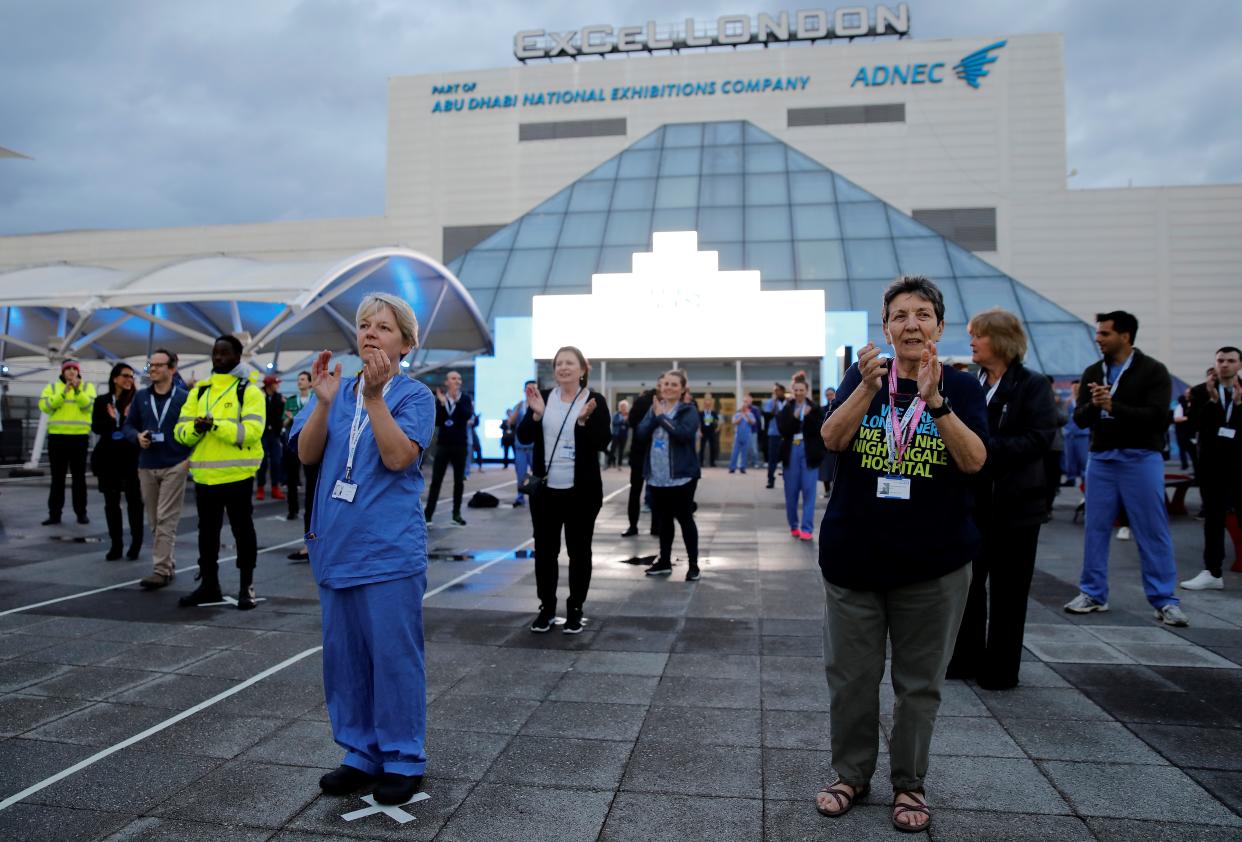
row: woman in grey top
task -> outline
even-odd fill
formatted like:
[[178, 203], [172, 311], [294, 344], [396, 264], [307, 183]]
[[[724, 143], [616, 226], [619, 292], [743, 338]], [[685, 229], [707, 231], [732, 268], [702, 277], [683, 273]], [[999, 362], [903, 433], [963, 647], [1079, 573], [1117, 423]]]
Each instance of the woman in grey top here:
[[700, 476], [700, 467], [695, 451], [695, 439], [700, 423], [699, 411], [692, 401], [683, 400], [687, 385], [684, 373], [673, 369], [660, 378], [651, 409], [638, 424], [635, 433], [635, 441], [650, 441], [644, 474], [651, 492], [653, 517], [659, 535], [660, 553], [658, 560], [645, 571], [648, 576], [670, 575], [674, 522], [680, 524], [688, 558], [686, 581], [697, 581], [700, 576], [698, 564], [698, 535], [693, 516], [694, 481]]

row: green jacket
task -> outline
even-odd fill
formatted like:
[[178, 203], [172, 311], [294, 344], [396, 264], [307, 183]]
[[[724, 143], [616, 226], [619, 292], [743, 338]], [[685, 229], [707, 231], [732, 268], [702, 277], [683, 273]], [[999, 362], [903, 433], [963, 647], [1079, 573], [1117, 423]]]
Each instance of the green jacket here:
[[49, 416], [48, 433], [64, 435], [89, 435], [91, 428], [91, 415], [96, 392], [93, 384], [83, 382], [75, 392], [65, 383], [59, 379], [44, 387], [39, 403], [40, 410]]
[[[218, 485], [248, 479], [258, 471], [264, 455], [261, 441], [265, 426], [266, 401], [262, 389], [245, 380], [239, 401], [239, 378], [231, 374], [213, 373], [210, 378], [191, 389], [174, 430], [175, 440], [192, 449], [189, 458], [189, 468], [194, 482], [205, 485]], [[213, 419], [212, 428], [205, 433], [198, 433], [194, 427], [194, 419], [209, 416]]]

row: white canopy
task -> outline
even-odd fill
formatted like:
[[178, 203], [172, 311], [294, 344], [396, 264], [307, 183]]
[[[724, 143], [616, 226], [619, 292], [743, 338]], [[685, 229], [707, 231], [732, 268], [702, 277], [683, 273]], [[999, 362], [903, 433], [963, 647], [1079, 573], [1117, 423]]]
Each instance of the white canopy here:
[[492, 337], [474, 302], [459, 280], [439, 262], [406, 248], [377, 248], [331, 262], [269, 262], [240, 257], [216, 256], [182, 260], [138, 271], [69, 264], [42, 265], [0, 272], [0, 306], [4, 307], [0, 336], [0, 358], [36, 355], [51, 363], [66, 357], [113, 360], [146, 356], [153, 347], [166, 346], [181, 353], [208, 353], [215, 336], [231, 332], [244, 340], [248, 357], [271, 353], [301, 356], [322, 348], [356, 353], [353, 315], [364, 293], [384, 290], [410, 302], [420, 324], [420, 346], [411, 362], [417, 366], [432, 354], [463, 357], [493, 353]]

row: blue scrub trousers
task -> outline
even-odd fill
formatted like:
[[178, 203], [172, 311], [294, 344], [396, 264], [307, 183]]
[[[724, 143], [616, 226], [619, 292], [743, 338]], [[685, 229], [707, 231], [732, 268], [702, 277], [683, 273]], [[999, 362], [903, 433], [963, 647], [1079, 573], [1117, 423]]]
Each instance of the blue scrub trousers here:
[[[520, 486], [532, 461], [533, 447], [515, 446], [514, 451], [514, 467], [517, 478], [518, 485]], [[519, 490], [515, 499], [519, 501], [525, 501], [525, 496]]]
[[399, 579], [339, 589], [320, 587], [323, 636], [323, 676], [326, 700], [335, 742], [347, 751], [342, 764], [376, 775], [385, 772], [409, 776], [422, 775], [425, 769], [426, 691], [422, 605], [427, 580], [425, 571]]
[[[784, 484], [787, 519], [791, 530], [796, 529], [809, 533], [813, 532], [813, 519], [817, 490], [818, 470], [807, 467], [804, 444], [792, 444], [790, 450], [789, 462], [784, 471]], [[801, 522], [798, 521], [798, 494], [802, 495]]]
[[729, 467], [729, 471], [734, 471], [740, 468], [744, 473], [748, 465], [751, 435], [748, 432], [740, 435], [735, 431]]
[[778, 465], [780, 464], [781, 450], [781, 435], [769, 432], [767, 436], [768, 451], [767, 456], [767, 477], [769, 485], [773, 483]]
[[1083, 436], [1065, 436], [1062, 463], [1062, 470], [1068, 480], [1078, 480], [1084, 476], [1089, 455], [1089, 437]]
[[1106, 602], [1109, 594], [1108, 577], [1109, 545], [1113, 525], [1123, 505], [1139, 551], [1144, 590], [1149, 603], [1156, 608], [1180, 602], [1174, 595], [1177, 577], [1164, 494], [1164, 465], [1161, 453], [1154, 451], [1141, 451], [1141, 456], [1127, 460], [1100, 459], [1094, 454], [1088, 461], [1086, 471], [1086, 503], [1084, 556], [1080, 590], [1097, 601]]

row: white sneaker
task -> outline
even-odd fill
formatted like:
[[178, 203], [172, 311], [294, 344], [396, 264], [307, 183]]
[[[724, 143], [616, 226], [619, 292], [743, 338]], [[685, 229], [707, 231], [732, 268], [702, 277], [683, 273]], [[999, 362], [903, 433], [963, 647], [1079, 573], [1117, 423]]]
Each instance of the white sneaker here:
[[1179, 583], [1182, 588], [1190, 590], [1223, 590], [1223, 577], [1213, 576], [1208, 570], [1203, 570], [1193, 578]]
[[1121, 541], [1127, 541], [1131, 540], [1131, 528], [1123, 526], [1118, 529], [1116, 534], [1116, 538]]
[[1178, 627], [1185, 627], [1189, 625], [1188, 619], [1179, 606], [1172, 604], [1167, 604], [1155, 610], [1155, 617], [1166, 625]]
[[1106, 612], [1110, 609], [1106, 602], [1099, 602], [1085, 593], [1080, 592], [1076, 597], [1064, 606], [1064, 610], [1070, 613], [1081, 614], [1096, 612]]

